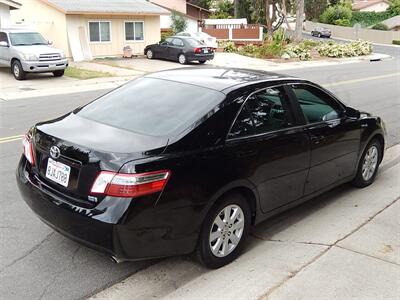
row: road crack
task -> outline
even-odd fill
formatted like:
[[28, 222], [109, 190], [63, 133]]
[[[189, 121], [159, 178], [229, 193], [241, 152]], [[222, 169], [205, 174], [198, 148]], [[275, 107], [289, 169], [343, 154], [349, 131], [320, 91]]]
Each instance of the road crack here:
[[43, 240], [34, 246], [24, 254], [18, 258], [17, 258], [10, 263], [6, 265], [3, 269], [0, 270], [0, 274], [4, 272], [7, 269], [17, 263], [31, 254], [35, 251], [42, 245], [47, 241], [49, 240], [51, 236], [56, 232], [53, 231], [47, 235]]

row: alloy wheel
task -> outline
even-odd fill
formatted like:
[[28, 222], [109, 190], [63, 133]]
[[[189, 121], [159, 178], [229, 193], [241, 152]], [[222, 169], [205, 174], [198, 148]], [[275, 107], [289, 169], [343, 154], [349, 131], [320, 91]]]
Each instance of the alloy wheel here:
[[185, 64], [186, 62], [186, 58], [184, 54], [180, 54], [178, 58], [180, 64]]
[[153, 54], [152, 50], [147, 50], [147, 57], [148, 59], [152, 59], [153, 58]]
[[367, 181], [371, 179], [376, 169], [378, 162], [378, 150], [376, 146], [372, 145], [367, 151], [365, 155], [364, 160], [362, 166], [362, 176], [365, 181]]
[[18, 65], [16, 64], [14, 64], [13, 70], [15, 77], [19, 77], [20, 73], [20, 70]]
[[217, 257], [225, 257], [231, 253], [235, 249], [239, 243], [242, 237], [244, 230], [245, 223], [243, 210], [237, 205], [233, 204], [227, 206], [218, 213], [213, 222], [209, 235], [209, 245], [212, 253]]

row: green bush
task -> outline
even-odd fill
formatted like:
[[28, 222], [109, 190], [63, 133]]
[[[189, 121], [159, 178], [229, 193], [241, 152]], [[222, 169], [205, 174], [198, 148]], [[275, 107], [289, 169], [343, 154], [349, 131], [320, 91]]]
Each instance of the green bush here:
[[338, 19], [334, 21], [334, 24], [340, 26], [344, 26], [348, 27], [351, 26], [350, 20], [346, 19]]
[[382, 12], [368, 12], [352, 11], [351, 25], [358, 23], [364, 26], [364, 27], [368, 27], [378, 23], [391, 17], [390, 13], [386, 11]]
[[237, 48], [234, 42], [230, 41], [226, 42], [221, 44], [222, 48], [223, 46], [224, 52], [236, 52], [237, 50]]
[[394, 40], [393, 39], [392, 44], [396, 45], [400, 45], [400, 40]]
[[[330, 6], [324, 11], [320, 17], [320, 21], [323, 23], [330, 24], [335, 24], [335, 21], [340, 20], [346, 20], [350, 21], [352, 17], [352, 12], [350, 8], [346, 6], [342, 5], [336, 5], [334, 6]], [[342, 21], [340, 22], [344, 22], [346, 21]]]
[[389, 30], [388, 26], [382, 23], [379, 23], [375, 24], [372, 28], [372, 29], [385, 31]]
[[165, 41], [166, 38], [172, 36], [173, 34], [173, 32], [171, 31], [164, 31], [162, 32], [161, 33], [161, 41]]
[[389, 6], [389, 8], [387, 10], [388, 13], [392, 16], [400, 15], [400, 0], [391, 0]]
[[354, 41], [350, 43], [342, 44], [337, 43], [333, 42], [324, 43], [315, 48], [321, 56], [332, 57], [337, 58], [346, 57], [350, 57], [366, 55], [370, 54], [372, 52], [372, 48], [371, 43], [366, 41], [358, 40], [359, 41]]
[[301, 44], [293, 45], [288, 45], [285, 49], [285, 53], [286, 53], [291, 57], [293, 57], [293, 53], [301, 60], [309, 60], [311, 59], [311, 55], [310, 50], [304, 43], [299, 43]]

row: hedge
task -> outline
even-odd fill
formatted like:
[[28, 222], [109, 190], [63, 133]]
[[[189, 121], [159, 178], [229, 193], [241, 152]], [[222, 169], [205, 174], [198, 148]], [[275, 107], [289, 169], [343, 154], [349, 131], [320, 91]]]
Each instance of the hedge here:
[[400, 40], [394, 40], [393, 39], [392, 44], [399, 45], [400, 45]]
[[386, 11], [382, 12], [364, 12], [354, 11], [352, 12], [351, 25], [358, 23], [359, 23], [365, 26], [366, 27], [379, 23], [391, 17], [390, 13]]

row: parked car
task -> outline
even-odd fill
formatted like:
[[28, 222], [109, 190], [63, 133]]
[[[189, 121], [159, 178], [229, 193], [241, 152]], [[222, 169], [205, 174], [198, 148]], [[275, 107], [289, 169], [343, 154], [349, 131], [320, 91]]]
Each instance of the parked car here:
[[311, 35], [314, 36], [321, 37], [325, 37], [330, 38], [331, 36], [331, 30], [329, 28], [317, 27], [315, 29], [311, 31]]
[[50, 42], [44, 39], [40, 32], [18, 29], [0, 29], [0, 66], [10, 67], [13, 74], [17, 80], [21, 80], [25, 79], [27, 73], [42, 73], [49, 72], [53, 73], [55, 77], [60, 77], [64, 75], [64, 71], [68, 66], [68, 61], [66, 58], [65, 54], [62, 50], [52, 47]]
[[167, 59], [177, 61], [181, 64], [187, 64], [188, 62], [197, 61], [201, 64], [203, 64], [208, 60], [212, 60], [214, 57], [214, 52], [213, 48], [208, 47], [199, 41], [191, 37], [177, 36], [165, 38], [165, 41], [161, 41], [157, 44], [149, 45], [145, 47], [144, 52], [148, 59], [152, 59], [156, 58]]
[[194, 38], [198, 40], [207, 46], [213, 48], [214, 50], [218, 48], [217, 38], [213, 37], [206, 33], [202, 32], [180, 32], [175, 35], [177, 36], [185, 36]]
[[23, 140], [24, 150], [16, 172], [19, 190], [27, 204], [47, 224], [68, 237], [107, 254], [117, 262], [121, 261], [196, 253], [200, 261], [210, 268], [217, 268], [229, 263], [239, 255], [250, 229], [267, 218], [310, 199], [346, 182], [351, 182], [358, 187], [368, 186], [374, 181], [384, 153], [385, 139], [385, 126], [380, 118], [345, 105], [327, 90], [309, 81], [266, 72], [224, 68], [185, 68], [148, 74], [56, 119], [39, 123], [32, 127]]

